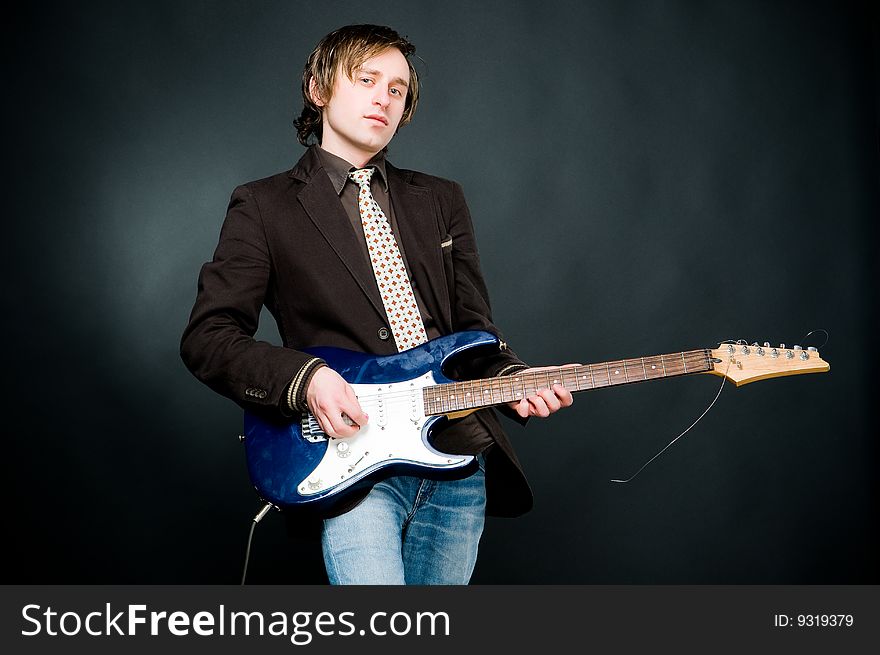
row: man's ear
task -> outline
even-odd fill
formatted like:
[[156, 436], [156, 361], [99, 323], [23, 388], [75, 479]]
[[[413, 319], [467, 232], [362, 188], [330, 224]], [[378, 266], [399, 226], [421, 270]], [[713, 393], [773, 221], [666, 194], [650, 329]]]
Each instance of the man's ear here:
[[323, 107], [326, 103], [321, 98], [317, 90], [317, 84], [315, 78], [311, 76], [309, 83], [309, 94], [310, 98], [315, 105], [319, 107]]

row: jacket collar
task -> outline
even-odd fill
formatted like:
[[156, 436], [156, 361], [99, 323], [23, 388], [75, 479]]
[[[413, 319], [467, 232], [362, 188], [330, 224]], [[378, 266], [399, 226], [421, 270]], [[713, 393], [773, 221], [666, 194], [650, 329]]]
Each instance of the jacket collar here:
[[[421, 297], [442, 333], [452, 332], [449, 294], [447, 286], [440, 243], [447, 235], [431, 189], [411, 182], [415, 172], [398, 169], [386, 161], [385, 168], [389, 190], [400, 232], [399, 237], [406, 252], [412, 275], [421, 292]], [[385, 311], [369, 261], [363, 256], [363, 247], [350, 222], [316, 148], [312, 145], [290, 172], [289, 176], [305, 184], [296, 196], [302, 207], [362, 289], [384, 321]]]

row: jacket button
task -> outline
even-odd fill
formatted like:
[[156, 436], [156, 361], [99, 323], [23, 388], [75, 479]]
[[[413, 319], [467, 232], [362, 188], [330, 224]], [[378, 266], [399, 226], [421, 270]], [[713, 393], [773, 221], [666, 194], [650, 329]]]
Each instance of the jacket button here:
[[384, 341], [384, 340], [388, 340], [390, 334], [389, 330], [385, 327], [382, 327], [378, 330], [377, 334], [379, 338], [380, 339]]

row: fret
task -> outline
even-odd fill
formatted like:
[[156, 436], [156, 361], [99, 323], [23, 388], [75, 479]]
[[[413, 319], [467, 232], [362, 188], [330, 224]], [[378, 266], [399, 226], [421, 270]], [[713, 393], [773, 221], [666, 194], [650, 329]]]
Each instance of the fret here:
[[684, 366], [684, 370], [686, 374], [688, 372], [687, 365], [687, 364], [684, 357], [684, 353], [682, 351], [681, 356], [682, 362]]
[[[599, 388], [610, 385], [610, 377], [607, 371], [607, 364], [605, 368], [606, 370], [604, 381], [602, 375], [603, 371], [600, 369], [594, 370], [591, 364], [591, 372], [594, 376], [594, 388]], [[598, 373], [599, 376], [597, 380], [595, 376]]]
[[481, 386], [481, 402], [483, 405], [490, 406], [493, 400], [492, 384], [491, 380], [483, 380]]
[[452, 383], [447, 387], [448, 392], [449, 410], [453, 411], [457, 410], [456, 403], [457, 405], [457, 388], [456, 390], [457, 383]]
[[535, 390], [535, 385], [534, 381], [535, 375], [534, 373], [527, 373], [521, 375], [523, 397], [527, 397], [534, 394]]
[[524, 396], [524, 388], [523, 377], [520, 371], [511, 381], [511, 389], [515, 400], [521, 400]]
[[[580, 366], [577, 371], [578, 371], [579, 389], [592, 389], [592, 382], [587, 380], [587, 375], [584, 373], [591, 367], [587, 366]], [[592, 379], [592, 374], [590, 369], [590, 374]]]
[[627, 367], [627, 360], [623, 360], [623, 370], [625, 382], [629, 382], [630, 380], [629, 379]]
[[578, 367], [573, 367], [563, 372], [563, 379], [566, 380], [566, 372], [568, 375], [568, 382], [564, 385], [568, 390], [572, 392], [580, 390], [580, 387], [578, 371]]
[[563, 381], [563, 386], [570, 391], [575, 391], [579, 390], [578, 377], [576, 367], [562, 369], [561, 373], [561, 377]]
[[658, 368], [658, 363], [663, 364], [659, 357], [649, 357], [647, 358], [643, 358], [643, 368], [645, 368], [645, 379], [654, 379], [665, 376], [665, 372], [662, 368]]
[[480, 389], [480, 406], [490, 406], [497, 403], [497, 400], [494, 386], [496, 382], [490, 378], [488, 379], [481, 380]]
[[505, 383], [507, 384], [508, 388], [511, 387], [510, 380], [506, 378], [510, 376], [502, 376], [499, 380], [499, 384], [502, 400], [505, 402], [510, 402], [512, 399], [512, 393], [505, 389]]
[[620, 384], [625, 383], [625, 379], [622, 383], [620, 376], [621, 366], [620, 368], [621, 361], [615, 361], [613, 362], [609, 362], [608, 365], [613, 365], [613, 372], [609, 374], [609, 384]]
[[566, 369], [562, 370], [563, 386], [571, 392], [579, 390], [578, 379], [576, 367]]

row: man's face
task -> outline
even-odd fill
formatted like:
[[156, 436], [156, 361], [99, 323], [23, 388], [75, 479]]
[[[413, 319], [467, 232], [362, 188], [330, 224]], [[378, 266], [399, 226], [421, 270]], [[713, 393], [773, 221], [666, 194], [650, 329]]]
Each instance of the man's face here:
[[396, 132], [404, 111], [409, 81], [409, 68], [407, 60], [399, 50], [391, 48], [364, 62], [354, 72], [354, 79], [349, 79], [345, 71], [338, 71], [330, 100], [324, 104], [313, 94], [313, 98], [323, 111], [321, 147], [359, 167], [388, 144]]

